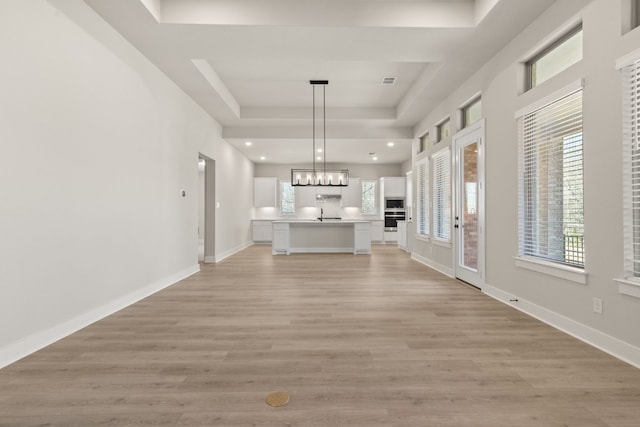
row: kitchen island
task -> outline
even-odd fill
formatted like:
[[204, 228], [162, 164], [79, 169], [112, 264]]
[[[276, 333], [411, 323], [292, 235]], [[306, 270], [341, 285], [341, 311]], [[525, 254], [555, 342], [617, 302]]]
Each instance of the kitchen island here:
[[370, 221], [354, 220], [282, 220], [273, 222], [273, 230], [272, 251], [273, 255], [297, 253], [338, 253], [371, 254], [371, 225]]

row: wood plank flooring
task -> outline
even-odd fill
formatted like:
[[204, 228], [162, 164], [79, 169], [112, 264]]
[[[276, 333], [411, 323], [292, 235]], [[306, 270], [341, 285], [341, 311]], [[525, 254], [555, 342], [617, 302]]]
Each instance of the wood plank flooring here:
[[[486, 296], [475, 289], [445, 277], [413, 261], [398, 248], [375, 246], [372, 256], [332, 255], [297, 255], [273, 257], [268, 246], [254, 246], [216, 265], [203, 265], [203, 271], [0, 371], [0, 426], [119, 426], [142, 425], [276, 426], [640, 426], [640, 371]], [[274, 391], [287, 391], [291, 397], [287, 405], [276, 409], [265, 404], [265, 396]]]

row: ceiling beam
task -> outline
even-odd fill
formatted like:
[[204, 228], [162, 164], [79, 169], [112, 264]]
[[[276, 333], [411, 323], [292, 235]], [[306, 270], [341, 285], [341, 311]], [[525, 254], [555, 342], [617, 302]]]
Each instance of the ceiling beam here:
[[[257, 26], [303, 26], [326, 27], [387, 27], [410, 28], [460, 28], [475, 27], [478, 10], [475, 0], [453, 2], [397, 0], [393, 1], [345, 0], [216, 0], [162, 0], [161, 23]], [[496, 0], [483, 0], [483, 4]], [[485, 11], [485, 5], [480, 10]]]
[[191, 61], [213, 89], [238, 119], [240, 116], [240, 106], [239, 104], [222, 80], [205, 59], [192, 59]]
[[[413, 127], [385, 127], [363, 126], [333, 126], [327, 128], [327, 139], [375, 139], [386, 140], [413, 139]], [[307, 126], [284, 127], [266, 126], [256, 127], [223, 127], [223, 138], [248, 139], [290, 139], [311, 138], [312, 134], [311, 128]]]
[[[311, 107], [241, 107], [240, 116], [243, 119], [253, 119], [258, 120], [262, 119], [269, 120], [312, 120], [313, 108]], [[395, 108], [326, 108], [326, 118], [330, 120], [366, 120], [389, 121], [395, 121], [397, 117]]]

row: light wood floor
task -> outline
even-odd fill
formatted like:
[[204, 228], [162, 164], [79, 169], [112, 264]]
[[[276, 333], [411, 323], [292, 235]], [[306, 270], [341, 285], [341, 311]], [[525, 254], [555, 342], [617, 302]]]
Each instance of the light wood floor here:
[[[470, 287], [447, 278], [409, 259], [408, 255], [392, 247], [375, 247], [372, 256], [332, 255], [299, 255], [272, 257], [268, 246], [254, 246], [216, 265], [204, 265], [202, 272], [0, 371], [0, 426], [46, 425], [63, 426], [124, 425], [291, 426], [640, 426], [640, 371], [488, 297]], [[281, 390], [291, 393], [290, 403], [278, 409], [263, 403], [269, 393]]]

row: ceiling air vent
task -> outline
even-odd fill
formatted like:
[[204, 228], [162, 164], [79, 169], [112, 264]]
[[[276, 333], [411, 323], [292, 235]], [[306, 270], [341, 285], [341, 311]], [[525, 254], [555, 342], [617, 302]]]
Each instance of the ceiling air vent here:
[[382, 80], [381, 84], [384, 85], [394, 85], [396, 81], [397, 78], [395, 77], [384, 77]]

